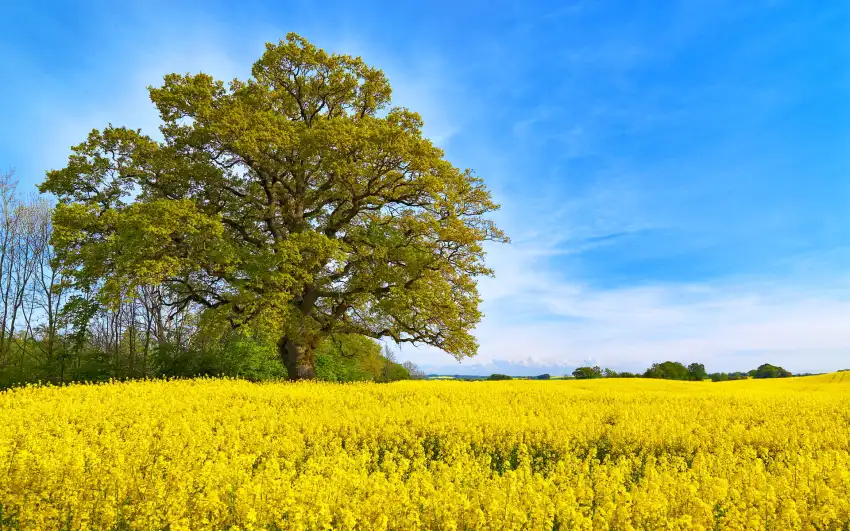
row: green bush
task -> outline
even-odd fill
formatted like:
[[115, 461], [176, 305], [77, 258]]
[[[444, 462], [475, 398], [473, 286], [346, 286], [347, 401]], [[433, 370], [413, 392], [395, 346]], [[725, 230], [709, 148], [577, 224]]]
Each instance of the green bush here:
[[682, 363], [670, 361], [667, 361], [662, 363], [655, 363], [645, 372], [644, 377], [649, 378], [676, 380], [690, 380], [690, 372]]
[[380, 345], [372, 339], [357, 335], [341, 334], [329, 337], [322, 341], [317, 350], [316, 365], [317, 378], [321, 380], [344, 382], [375, 380], [379, 378], [384, 364], [381, 354]]
[[201, 348], [183, 348], [170, 344], [159, 345], [154, 351], [153, 358], [156, 376], [176, 377], [215, 376], [228, 376], [244, 378], [253, 381], [286, 378], [286, 370], [277, 355], [275, 345], [238, 336], [234, 336], [219, 343]]
[[594, 379], [603, 377], [603, 371], [597, 366], [593, 367], [578, 367], [573, 371], [572, 376], [578, 379]]
[[763, 364], [757, 368], [752, 376], [758, 379], [787, 377], [792, 376], [792, 373], [779, 366], [774, 366], [770, 364]]

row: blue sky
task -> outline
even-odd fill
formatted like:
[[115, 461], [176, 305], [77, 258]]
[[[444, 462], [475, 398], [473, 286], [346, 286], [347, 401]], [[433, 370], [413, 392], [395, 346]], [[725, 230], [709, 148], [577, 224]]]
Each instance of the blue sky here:
[[267, 43], [295, 31], [327, 50], [358, 55], [387, 72], [394, 89], [394, 102], [422, 113], [428, 134], [457, 166], [472, 168], [485, 178], [503, 207], [497, 218], [514, 243], [492, 248], [489, 256], [498, 276], [481, 281], [486, 317], [477, 330], [481, 354], [461, 364], [433, 349], [402, 348], [401, 356], [435, 372], [466, 373], [562, 374], [588, 362], [632, 371], [666, 359], [704, 362], [709, 370], [744, 370], [769, 361], [798, 372], [850, 368], [850, 4], [843, 2], [694, 0], [689, 2], [578, 2], [400, 2], [396, 3], [310, 2], [162, 2], [17, 3], [4, 6], [5, 29], [0, 35], [0, 61], [7, 76], [0, 87], [0, 168], [16, 168], [22, 190], [29, 192], [49, 168], [61, 167], [70, 150], [90, 129], [112, 123], [156, 133], [157, 117], [144, 89], [167, 73], [204, 71], [221, 78], [245, 77]]

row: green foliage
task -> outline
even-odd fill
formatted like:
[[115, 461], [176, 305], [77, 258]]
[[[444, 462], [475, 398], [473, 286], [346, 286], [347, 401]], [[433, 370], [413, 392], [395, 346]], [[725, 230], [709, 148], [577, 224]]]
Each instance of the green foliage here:
[[756, 369], [752, 377], [759, 379], [789, 377], [793, 374], [781, 367], [768, 364], [763, 364]]
[[688, 379], [696, 381], [703, 381], [707, 379], [708, 375], [703, 364], [699, 363], [692, 363], [687, 366], [688, 372]]
[[233, 376], [255, 381], [286, 378], [286, 371], [277, 356], [274, 345], [234, 335], [223, 342], [204, 346], [207, 348], [181, 348], [177, 345], [165, 343], [157, 346], [153, 353], [153, 365], [157, 376], [180, 376], [184, 377], [205, 376]]
[[[277, 355], [275, 343], [261, 336], [202, 329], [186, 343], [163, 341], [152, 345], [149, 358], [143, 364], [140, 352], [133, 353], [127, 349], [131, 340], [127, 337], [113, 349], [103, 349], [89, 342], [78, 343], [70, 337], [59, 345], [52, 361], [45, 361], [27, 353], [40, 351], [33, 338], [26, 343], [16, 341], [11, 343], [15, 348], [10, 357], [12, 362], [0, 367], [0, 389], [22, 384], [40, 382], [60, 383], [77, 381], [100, 382], [115, 379], [150, 377], [172, 377], [225, 376], [242, 378], [253, 381], [275, 380], [287, 377], [286, 369]], [[388, 382], [412, 378], [409, 369], [383, 356], [379, 344], [372, 339], [357, 335], [338, 335], [324, 339], [317, 350], [317, 379], [336, 382], [369, 381]], [[136, 337], [136, 344], [140, 345], [144, 338]]]
[[495, 381], [508, 380], [513, 380], [513, 377], [503, 374], [495, 373], [486, 378], [488, 379], [487, 380]]
[[714, 373], [709, 375], [712, 381], [718, 382], [725, 381], [740, 380], [750, 378], [772, 378], [791, 377], [792, 373], [778, 366], [774, 366], [770, 364], [764, 364], [755, 369], [746, 372]]
[[403, 365], [398, 363], [395, 353], [390, 349], [388, 345], [385, 345], [381, 356], [382, 364], [382, 368], [379, 376], [376, 381], [383, 382], [390, 382], [411, 379], [411, 375], [408, 369]]
[[320, 380], [346, 382], [355, 381], [379, 380], [385, 362], [381, 354], [381, 349], [377, 342], [363, 336], [342, 334], [326, 338], [319, 346], [316, 357], [316, 368], [317, 376]]
[[142, 373], [128, 373], [126, 366], [120, 363], [127, 360], [120, 356], [124, 353], [109, 352], [94, 348], [89, 344], [77, 345], [71, 336], [56, 341], [53, 347], [53, 355], [49, 358], [43, 355], [47, 348], [46, 341], [42, 339], [37, 340], [31, 338], [26, 341], [14, 341], [10, 343], [9, 362], [0, 367], [0, 389], [35, 382], [58, 384], [77, 381], [99, 382], [126, 377], [143, 377]]
[[[627, 372], [618, 373], [618, 372], [610, 368], [606, 368], [602, 370], [601, 374], [603, 378], [631, 378], [640, 377], [640, 375]], [[597, 375], [593, 377], [598, 377]]]
[[662, 363], [655, 363], [645, 372], [644, 377], [649, 378], [653, 378], [675, 380], [686, 380], [690, 379], [690, 374], [688, 368], [681, 363], [671, 361], [667, 361]]
[[74, 149], [65, 168], [50, 172], [39, 190], [57, 195], [53, 240], [59, 265], [72, 272], [75, 288], [95, 293], [102, 304], [116, 306], [128, 289], [149, 285], [162, 286], [177, 304], [189, 302], [205, 307], [209, 316], [238, 327], [257, 322], [282, 337], [279, 351], [292, 378], [314, 377], [320, 339], [338, 334], [353, 334], [433, 345], [459, 358], [475, 355], [478, 345], [470, 332], [481, 318], [476, 277], [493, 273], [485, 266], [482, 242], [508, 240], [486, 215], [498, 208], [480, 178], [449, 163], [440, 149], [423, 137], [421, 116], [404, 108], [390, 108], [391, 87], [383, 73], [348, 55], [329, 55], [293, 33], [282, 42], [267, 45], [265, 54], [253, 65], [251, 79], [226, 84], [207, 75], [166, 75], [162, 86], [148, 90], [162, 121], [162, 143], [136, 130], [110, 126], [93, 132]]
[[597, 366], [593, 367], [581, 367], [577, 368], [573, 371], [572, 376], [577, 379], [588, 379], [603, 378], [603, 371]]
[[551, 379], [551, 375], [547, 373], [545, 373], [535, 377], [534, 379], [539, 380], [547, 380]]
[[385, 369], [377, 380], [380, 382], [389, 382], [412, 379], [411, 378], [409, 371], [400, 364], [390, 361], [386, 361]]
[[734, 372], [728, 373], [722, 372], [720, 373], [713, 373], [709, 374], [709, 378], [714, 382], [729, 381], [749, 379], [748, 373], [740, 372]]

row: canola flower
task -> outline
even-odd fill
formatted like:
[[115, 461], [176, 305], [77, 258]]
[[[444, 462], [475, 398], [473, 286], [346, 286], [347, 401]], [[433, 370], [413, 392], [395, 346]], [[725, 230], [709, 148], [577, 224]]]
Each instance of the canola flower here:
[[640, 380], [465, 382], [404, 382], [393, 384], [253, 383], [222, 379], [161, 381], [21, 388], [0, 393], [0, 529], [239, 529], [476, 529], [581, 530], [614, 529], [846, 529], [850, 526], [850, 372], [822, 376], [765, 381], [705, 383]]

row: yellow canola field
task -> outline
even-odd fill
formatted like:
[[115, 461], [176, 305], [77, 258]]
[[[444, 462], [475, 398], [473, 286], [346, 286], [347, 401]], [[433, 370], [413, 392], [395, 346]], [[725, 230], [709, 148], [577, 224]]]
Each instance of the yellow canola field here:
[[850, 372], [784, 380], [699, 383], [638, 380], [471, 382], [405, 382], [394, 384], [257, 384], [228, 380], [156, 381], [13, 390], [0, 393], [0, 527], [18, 529], [433, 529], [848, 529], [850, 525]]

